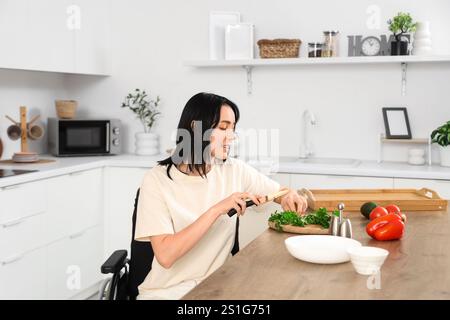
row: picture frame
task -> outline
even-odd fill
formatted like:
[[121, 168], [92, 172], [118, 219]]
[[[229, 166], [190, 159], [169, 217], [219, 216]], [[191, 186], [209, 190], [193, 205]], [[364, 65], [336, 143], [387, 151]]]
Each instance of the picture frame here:
[[240, 24], [227, 25], [225, 33], [225, 60], [239, 60], [254, 59], [254, 25], [250, 23], [238, 23]]
[[241, 22], [240, 12], [211, 11], [209, 17], [209, 52], [210, 60], [225, 60], [225, 29], [227, 25], [237, 24]]
[[411, 139], [412, 137], [408, 115], [407, 108], [401, 107], [396, 108], [382, 108], [384, 122], [386, 134], [386, 139]]

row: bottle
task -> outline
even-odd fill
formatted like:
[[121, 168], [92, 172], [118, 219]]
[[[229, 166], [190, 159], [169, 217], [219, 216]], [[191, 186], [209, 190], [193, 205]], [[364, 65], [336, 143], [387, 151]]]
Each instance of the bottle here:
[[321, 57], [322, 55], [322, 53], [323, 43], [314, 42], [310, 42], [309, 44], [308, 42], [308, 57]]
[[322, 52], [322, 57], [335, 57], [339, 56], [339, 31], [334, 30], [332, 31], [324, 31], [324, 42]]

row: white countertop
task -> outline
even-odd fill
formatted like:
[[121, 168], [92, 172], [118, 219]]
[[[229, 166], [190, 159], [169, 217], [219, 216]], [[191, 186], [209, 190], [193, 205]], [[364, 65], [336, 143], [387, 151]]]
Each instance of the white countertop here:
[[[80, 171], [108, 166], [114, 167], [150, 168], [156, 165], [157, 161], [163, 159], [166, 155], [152, 156], [139, 156], [131, 154], [123, 154], [125, 155], [86, 157], [55, 157], [48, 155], [40, 155], [41, 159], [52, 159], [56, 162], [37, 164], [0, 164], [0, 169], [14, 169], [37, 170], [39, 171], [4, 178], [0, 178], [0, 187], [8, 186]], [[278, 173], [314, 174], [329, 175], [340, 175], [359, 176], [378, 177], [450, 180], [450, 169], [436, 165], [428, 166], [415, 166], [402, 163], [386, 162], [379, 164], [375, 161], [361, 161], [359, 165], [354, 167], [291, 163], [280, 163], [277, 170]], [[258, 163], [251, 163], [258, 168]]]

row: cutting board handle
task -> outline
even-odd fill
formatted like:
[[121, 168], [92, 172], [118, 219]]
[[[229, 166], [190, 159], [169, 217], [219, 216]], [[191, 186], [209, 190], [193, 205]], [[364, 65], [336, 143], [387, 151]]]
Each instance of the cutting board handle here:
[[312, 192], [306, 188], [303, 188], [299, 190], [299, 194], [304, 196], [307, 200], [308, 206], [310, 209], [314, 209], [315, 207], [315, 202], [316, 200]]
[[430, 199], [440, 199], [440, 197], [437, 193], [436, 191], [426, 188], [422, 188], [416, 191], [417, 193], [426, 197]]

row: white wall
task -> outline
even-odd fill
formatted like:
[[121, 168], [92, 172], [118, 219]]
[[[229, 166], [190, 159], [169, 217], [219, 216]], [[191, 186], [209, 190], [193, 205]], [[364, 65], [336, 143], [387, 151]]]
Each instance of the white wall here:
[[[6, 131], [11, 122], [4, 117], [8, 115], [19, 122], [20, 119], [19, 106], [26, 106], [28, 111], [28, 121], [35, 115], [41, 114], [41, 118], [38, 122], [46, 127], [47, 117], [55, 117], [54, 99], [66, 99], [66, 91], [63, 83], [64, 79], [63, 75], [53, 73], [24, 71], [0, 69], [0, 137], [3, 141], [4, 149], [2, 159], [6, 159], [10, 158], [14, 152], [20, 151], [20, 140], [12, 141], [7, 138]], [[41, 153], [46, 152], [47, 148], [47, 136], [46, 133], [40, 141], [33, 141], [29, 140], [29, 149]]]
[[[302, 57], [308, 41], [322, 41], [322, 30], [337, 29], [342, 33], [341, 54], [346, 56], [346, 34], [375, 34], [388, 33], [385, 21], [399, 11], [410, 12], [416, 20], [430, 20], [435, 48], [438, 53], [450, 53], [450, 39], [448, 32], [450, 25], [450, 2], [446, 0], [425, 1], [417, 0], [334, 0], [314, 1], [280, 0], [276, 2], [252, 0], [242, 1], [197, 0], [193, 1], [172, 0], [160, 1], [132, 0], [128, 1], [112, 0], [112, 45], [111, 52], [113, 64], [112, 76], [108, 78], [77, 76], [64, 77], [64, 86], [70, 93], [67, 97], [80, 100], [80, 110], [95, 116], [118, 117], [124, 120], [127, 150], [133, 152], [134, 134], [142, 129], [131, 111], [119, 108], [124, 96], [136, 87], [147, 89], [154, 96], [158, 93], [163, 100], [162, 111], [164, 115], [155, 129], [162, 135], [162, 150], [171, 145], [170, 134], [176, 126], [182, 109], [188, 98], [199, 91], [209, 91], [227, 96], [239, 105], [242, 113], [241, 128], [281, 128], [280, 154], [285, 155], [297, 155], [300, 143], [299, 130], [300, 114], [307, 107], [317, 115], [318, 125], [314, 130], [313, 142], [317, 156], [355, 157], [363, 159], [377, 159], [376, 135], [383, 129], [381, 108], [385, 106], [408, 106], [413, 135], [418, 137], [427, 136], [432, 129], [450, 118], [448, 83], [450, 79], [450, 64], [409, 65], [407, 96], [402, 98], [400, 87], [400, 65], [320, 66], [256, 68], [253, 75], [254, 91], [252, 96], [246, 95], [245, 72], [239, 68], [194, 69], [182, 66], [182, 60], [208, 58], [208, 15], [211, 10], [241, 11], [243, 21], [256, 23], [256, 39], [281, 37], [302, 39]], [[381, 30], [373, 31], [366, 28], [366, 8], [374, 4], [381, 7]], [[386, 147], [386, 159], [405, 160], [406, 150]], [[49, 90], [42, 88], [42, 95], [60, 87], [59, 78], [50, 76], [46, 78]], [[30, 84], [24, 77], [16, 85], [24, 89]], [[13, 95], [14, 87], [8, 94]]]

